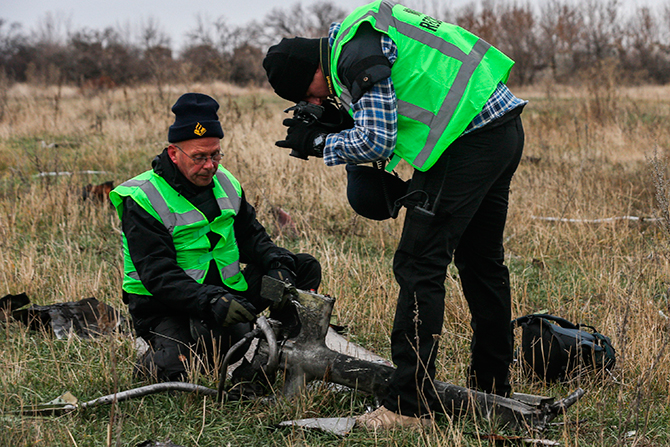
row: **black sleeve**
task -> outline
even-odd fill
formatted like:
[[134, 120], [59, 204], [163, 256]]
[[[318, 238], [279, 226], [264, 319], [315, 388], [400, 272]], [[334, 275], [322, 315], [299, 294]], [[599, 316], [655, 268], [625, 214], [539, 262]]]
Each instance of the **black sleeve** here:
[[166, 308], [172, 311], [185, 312], [194, 317], [205, 318], [210, 310], [209, 301], [213, 298], [221, 296], [225, 291], [222, 287], [198, 283], [186, 274], [176, 261], [176, 250], [171, 236], [165, 227], [132, 199], [125, 197], [122, 219], [122, 230], [127, 240], [130, 257], [142, 283], [152, 295], [151, 299], [156, 309]]
[[257, 219], [254, 207], [247, 200], [243, 192], [241, 206], [239, 211], [235, 218], [234, 225], [234, 231], [240, 254], [241, 263], [254, 264], [266, 272], [274, 262], [278, 261], [294, 268], [294, 256], [290, 251], [274, 244], [270, 237], [262, 225]]
[[354, 38], [345, 44], [339, 59], [337, 69], [341, 79], [351, 93], [353, 103], [357, 102], [375, 83], [387, 78], [391, 75], [391, 63], [383, 53], [381, 46], [381, 33], [373, 29], [367, 22], [359, 27]]

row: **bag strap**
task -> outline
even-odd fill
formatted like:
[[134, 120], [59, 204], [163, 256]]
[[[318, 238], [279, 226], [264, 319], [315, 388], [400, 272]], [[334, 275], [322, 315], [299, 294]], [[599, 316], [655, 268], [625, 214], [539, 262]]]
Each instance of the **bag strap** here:
[[590, 329], [594, 333], [598, 333], [597, 329], [593, 326], [580, 323], [576, 324], [569, 321], [560, 317], [553, 316], [548, 314], [536, 314], [533, 316], [544, 318], [548, 320], [556, 322], [560, 326], [567, 329], [574, 329], [581, 330], [582, 328], [586, 328]]
[[567, 329], [579, 329], [579, 325], [571, 322], [563, 318], [547, 314], [536, 314], [535, 317], [542, 318], [556, 323], [560, 326]]
[[389, 215], [394, 219], [397, 217], [400, 207], [395, 205], [391, 200], [384, 174], [385, 174], [385, 170], [386, 160], [379, 160], [372, 162], [373, 167], [379, 172], [380, 179], [383, 193]]
[[529, 320], [529, 316], [527, 315], [525, 316], [519, 317], [511, 321], [511, 326], [512, 330], [513, 330], [520, 325], [527, 323]]
[[579, 323], [575, 324], [563, 318], [555, 316], [548, 314], [530, 314], [525, 316], [520, 317], [511, 321], [511, 326], [513, 330], [520, 325], [527, 324], [532, 320], [536, 318], [542, 318], [556, 323], [560, 326], [567, 329], [573, 329], [580, 330], [584, 328], [590, 329], [594, 334], [600, 334], [594, 326]]
[[555, 322], [560, 326], [564, 328], [571, 329], [578, 329], [583, 326], [584, 327], [594, 328], [588, 326], [575, 324], [563, 318], [547, 314], [528, 314], [530, 315], [523, 316], [511, 321], [512, 328], [525, 324], [529, 323], [533, 319], [540, 318]]

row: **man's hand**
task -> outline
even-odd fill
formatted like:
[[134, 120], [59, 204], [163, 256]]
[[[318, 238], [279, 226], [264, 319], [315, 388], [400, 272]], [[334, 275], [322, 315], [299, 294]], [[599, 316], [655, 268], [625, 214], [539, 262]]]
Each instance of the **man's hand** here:
[[212, 310], [216, 322], [223, 327], [227, 327], [239, 323], [252, 321], [256, 316], [255, 314], [256, 310], [247, 300], [242, 297], [226, 293], [221, 297], [212, 301]]
[[[276, 260], [269, 268], [267, 275], [283, 282], [295, 288], [296, 281], [295, 274], [291, 268], [284, 264]], [[271, 307], [273, 310], [282, 309], [287, 304], [290, 293], [285, 292], [279, 301], [274, 302]]]
[[285, 264], [275, 260], [268, 271], [267, 275], [271, 277], [294, 286], [296, 282], [295, 274], [291, 268]]
[[288, 127], [286, 138], [275, 143], [278, 147], [294, 149], [290, 155], [299, 158], [307, 160], [308, 156], [323, 157], [323, 149], [328, 131], [325, 127], [316, 122], [307, 123], [302, 120], [294, 118], [288, 118], [283, 121], [283, 125]]

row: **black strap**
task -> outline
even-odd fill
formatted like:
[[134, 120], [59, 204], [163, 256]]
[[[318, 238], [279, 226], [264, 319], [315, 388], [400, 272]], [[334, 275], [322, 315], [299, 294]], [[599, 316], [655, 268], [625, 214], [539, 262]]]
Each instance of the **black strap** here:
[[446, 157], [446, 165], [445, 165], [441, 183], [433, 204], [431, 205], [429, 201], [430, 197], [426, 191], [422, 190], [414, 190], [395, 201], [396, 212], [402, 206], [406, 205], [405, 201], [411, 196], [418, 194], [423, 194], [425, 197], [425, 202], [421, 205], [415, 205], [414, 210], [424, 215], [434, 217], [439, 205], [446, 180], [450, 161], [450, 155], [445, 153], [441, 156]]
[[330, 49], [327, 36], [320, 38], [320, 66], [328, 85], [330, 96], [334, 96], [335, 94], [330, 67]]
[[513, 328], [519, 325], [525, 324], [529, 322], [535, 318], [542, 318], [556, 323], [560, 326], [564, 328], [571, 329], [578, 329], [581, 327], [587, 327], [592, 328], [595, 332], [595, 329], [590, 326], [583, 325], [579, 324], [575, 324], [563, 318], [547, 314], [532, 314], [523, 316], [516, 319], [511, 322]]
[[384, 173], [386, 162], [385, 160], [377, 160], [372, 163], [374, 168], [378, 170], [381, 181], [382, 189], [385, 200], [389, 214], [392, 218], [396, 218], [400, 208], [396, 206], [395, 203], [392, 203], [385, 178]]

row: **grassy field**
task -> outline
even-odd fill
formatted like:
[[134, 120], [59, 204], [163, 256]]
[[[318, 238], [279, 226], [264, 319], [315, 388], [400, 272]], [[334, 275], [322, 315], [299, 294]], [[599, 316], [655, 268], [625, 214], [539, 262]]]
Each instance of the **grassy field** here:
[[[218, 98], [224, 132], [222, 164], [237, 176], [262, 220], [281, 246], [317, 255], [324, 267], [323, 293], [336, 297], [335, 314], [352, 339], [378, 354], [390, 356], [390, 333], [397, 290], [390, 264], [403, 221], [370, 222], [354, 214], [346, 202], [344, 169], [326, 168], [320, 160], [300, 161], [273, 145], [283, 134], [283, 109], [289, 105], [263, 90], [243, 90], [218, 84], [122, 89], [94, 94], [64, 87], [0, 86], [0, 295], [26, 293], [36, 305], [94, 297], [126, 312], [120, 294], [122, 265], [119, 221], [111, 207], [80, 200], [82, 185], [112, 180], [117, 184], [149, 168], [152, 157], [163, 149], [171, 119], [170, 105], [185, 91], [200, 91]], [[579, 386], [588, 391], [584, 398], [540, 436], [568, 446], [660, 446], [670, 444], [669, 278], [668, 153], [670, 146], [670, 87], [615, 88], [607, 77], [595, 77], [578, 90], [548, 84], [514, 92], [530, 102], [523, 114], [526, 136], [525, 156], [513, 182], [506, 240], [506, 259], [511, 272], [514, 316], [543, 311], [595, 326], [611, 338], [617, 350], [617, 366], [608, 376], [583, 376], [561, 384], [542, 384], [523, 375], [517, 366], [513, 371], [514, 390], [563, 397]], [[495, 430], [472, 417], [438, 417], [435, 428], [425, 432], [394, 432], [375, 435], [356, 431], [346, 438], [305, 430], [276, 429], [275, 424], [287, 419], [358, 415], [374, 402], [367, 396], [314, 388], [295, 401], [216, 404], [212, 399], [186, 394], [162, 394], [58, 416], [27, 417], [20, 412], [69, 391], [83, 401], [142, 385], [131, 376], [136, 352], [131, 334], [122, 334], [91, 340], [58, 340], [13, 322], [0, 327], [0, 446], [133, 446], [146, 440], [167, 441], [185, 446], [458, 445], [490, 445], [482, 436]], [[464, 386], [470, 340], [469, 315], [454, 268], [448, 278], [444, 329], [438, 360], [438, 379]], [[287, 211], [297, 226], [297, 237], [277, 234], [271, 208], [278, 206]], [[218, 372], [193, 373], [192, 381], [216, 389]], [[38, 175], [66, 170], [74, 175]], [[105, 174], [77, 174], [82, 171], [101, 171]], [[399, 170], [406, 179], [411, 173], [406, 168]]]

